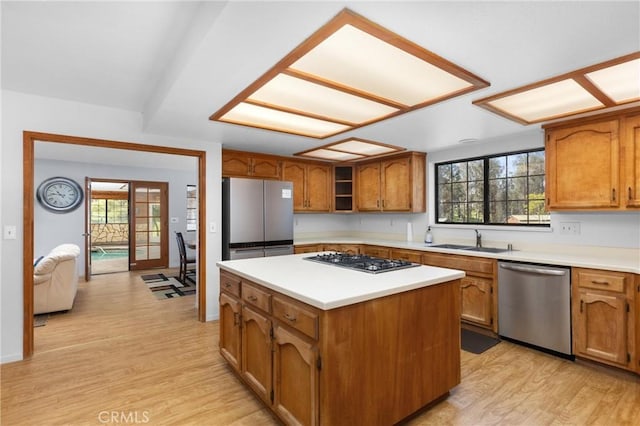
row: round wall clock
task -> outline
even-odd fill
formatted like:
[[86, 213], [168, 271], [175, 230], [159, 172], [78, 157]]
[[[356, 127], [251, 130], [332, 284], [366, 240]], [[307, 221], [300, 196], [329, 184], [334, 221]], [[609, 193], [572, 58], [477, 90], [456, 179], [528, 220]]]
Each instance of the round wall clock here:
[[74, 210], [79, 207], [83, 200], [83, 191], [80, 185], [72, 179], [61, 177], [53, 177], [43, 181], [38, 187], [37, 192], [37, 200], [44, 208], [55, 213], [66, 213]]

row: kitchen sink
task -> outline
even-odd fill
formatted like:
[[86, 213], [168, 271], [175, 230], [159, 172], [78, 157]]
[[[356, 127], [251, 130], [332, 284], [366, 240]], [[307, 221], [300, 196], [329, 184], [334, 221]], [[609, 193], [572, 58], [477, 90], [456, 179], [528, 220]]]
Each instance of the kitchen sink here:
[[434, 245], [429, 246], [435, 248], [454, 249], [459, 249], [463, 250], [475, 248], [475, 247], [470, 246], [466, 245], [452, 244], [438, 244]]
[[509, 251], [506, 249], [487, 247], [468, 247], [463, 249], [463, 250], [472, 251], [484, 252], [493, 253], [501, 253]]
[[453, 249], [482, 252], [493, 253], [502, 253], [508, 251], [507, 249], [496, 248], [490, 247], [478, 247], [465, 245], [455, 244], [437, 244], [435, 245], [429, 246], [435, 248]]

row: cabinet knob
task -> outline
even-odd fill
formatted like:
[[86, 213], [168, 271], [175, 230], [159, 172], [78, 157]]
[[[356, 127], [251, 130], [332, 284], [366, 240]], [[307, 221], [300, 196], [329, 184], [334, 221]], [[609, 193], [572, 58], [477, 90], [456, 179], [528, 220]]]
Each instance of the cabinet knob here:
[[291, 322], [295, 322], [297, 319], [298, 318], [294, 315], [288, 314], [290, 313], [286, 313], [285, 312], [284, 317]]
[[249, 296], [248, 295], [247, 299], [252, 302], [253, 302], [257, 301], [257, 297], [253, 295]]

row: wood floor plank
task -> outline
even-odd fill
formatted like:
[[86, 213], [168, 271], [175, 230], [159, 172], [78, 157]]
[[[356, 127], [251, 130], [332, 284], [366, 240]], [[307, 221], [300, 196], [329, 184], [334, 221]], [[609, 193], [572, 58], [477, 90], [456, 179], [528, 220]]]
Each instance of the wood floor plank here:
[[[151, 425], [200, 425], [269, 426], [278, 424], [274, 418], [240, 382], [218, 353], [218, 322], [198, 323], [194, 297], [184, 297], [171, 300], [156, 300], [139, 277], [140, 273], [120, 273], [96, 276], [90, 283], [81, 283], [74, 308], [67, 313], [52, 315], [45, 326], [35, 329], [35, 353], [32, 359], [0, 366], [1, 388], [0, 424], [13, 426], [68, 425], [102, 425], [107, 415], [125, 416], [115, 419], [122, 423], [145, 420]], [[589, 425], [636, 425], [640, 415], [640, 377], [623, 372], [591, 364], [571, 362], [504, 341], [480, 355], [462, 352], [462, 383], [454, 389], [446, 400], [408, 421], [409, 425], [524, 425], [529, 426], [558, 424]]]

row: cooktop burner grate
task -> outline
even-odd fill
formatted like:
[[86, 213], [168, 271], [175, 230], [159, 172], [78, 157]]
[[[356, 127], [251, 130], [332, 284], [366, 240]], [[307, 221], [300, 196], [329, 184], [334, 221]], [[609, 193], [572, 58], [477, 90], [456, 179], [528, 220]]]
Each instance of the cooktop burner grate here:
[[306, 260], [318, 262], [361, 271], [374, 274], [419, 266], [420, 264], [398, 259], [386, 259], [360, 254], [352, 254], [337, 252], [332, 253], [325, 253], [303, 258]]

